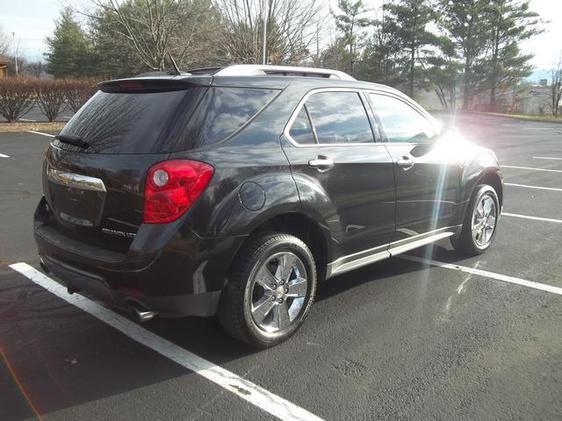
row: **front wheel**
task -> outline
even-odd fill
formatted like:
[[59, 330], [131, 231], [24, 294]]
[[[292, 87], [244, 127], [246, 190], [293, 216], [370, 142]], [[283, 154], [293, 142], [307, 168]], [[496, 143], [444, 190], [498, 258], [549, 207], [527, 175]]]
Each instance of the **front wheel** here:
[[468, 256], [482, 254], [490, 247], [494, 239], [500, 214], [500, 208], [497, 194], [493, 187], [486, 185], [479, 185], [476, 188], [468, 207], [459, 236], [451, 238], [451, 243], [457, 252]]
[[266, 234], [253, 239], [243, 249], [234, 265], [229, 282], [222, 295], [219, 310], [219, 321], [229, 334], [251, 345], [263, 348], [272, 346], [289, 338], [300, 326], [306, 317], [313, 302], [316, 290], [317, 278], [315, 263], [312, 253], [304, 242], [293, 236], [285, 234]]

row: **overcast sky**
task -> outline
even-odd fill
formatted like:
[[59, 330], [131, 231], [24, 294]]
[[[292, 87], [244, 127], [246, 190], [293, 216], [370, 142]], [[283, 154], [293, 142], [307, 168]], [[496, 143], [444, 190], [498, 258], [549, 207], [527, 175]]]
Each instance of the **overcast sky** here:
[[[64, 5], [70, 3], [81, 8], [87, 7], [89, 0], [0, 0], [0, 25], [5, 33], [11, 35], [13, 31], [19, 44], [20, 54], [30, 59], [36, 60], [41, 58], [46, 49], [44, 41], [46, 36], [50, 35], [54, 28], [54, 20], [59, 14]], [[562, 50], [562, 0], [531, 0], [531, 5], [534, 10], [539, 13], [544, 20], [548, 21], [543, 25], [546, 32], [526, 42], [522, 47], [526, 51], [534, 54], [533, 64], [540, 69], [548, 69], [553, 67], [557, 62]], [[364, 3], [373, 8], [382, 2], [380, 0], [364, 0]]]

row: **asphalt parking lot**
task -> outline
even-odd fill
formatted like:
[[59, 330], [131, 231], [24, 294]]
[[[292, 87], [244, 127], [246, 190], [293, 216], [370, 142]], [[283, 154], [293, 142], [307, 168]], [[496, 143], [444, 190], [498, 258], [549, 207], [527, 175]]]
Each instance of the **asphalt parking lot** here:
[[1, 420], [18, 420], [36, 417], [51, 419], [183, 419], [292, 419], [318, 417], [331, 420], [410, 419], [561, 419], [562, 405], [562, 125], [469, 114], [456, 121], [468, 137], [495, 150], [502, 165], [506, 184], [504, 210], [494, 246], [484, 255], [467, 259], [457, 258], [447, 240], [408, 254], [415, 259], [393, 258], [329, 280], [320, 289], [319, 296], [305, 325], [291, 340], [269, 350], [257, 351], [240, 344], [223, 333], [214, 320], [198, 318], [155, 320], [140, 327], [89, 301], [58, 296], [28, 278], [51, 285], [32, 270], [39, 267], [31, 230], [32, 213], [41, 193], [41, 160], [50, 137], [29, 133], [0, 133], [0, 415]]

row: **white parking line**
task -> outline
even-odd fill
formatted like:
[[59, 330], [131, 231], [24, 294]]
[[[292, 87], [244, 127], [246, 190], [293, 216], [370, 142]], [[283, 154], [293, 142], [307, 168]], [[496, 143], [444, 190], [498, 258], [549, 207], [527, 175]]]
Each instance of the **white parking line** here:
[[552, 160], [562, 160], [562, 158], [556, 157], [547, 157], [537, 156], [533, 156], [534, 159]]
[[521, 169], [526, 170], [540, 171], [547, 172], [553, 172], [562, 173], [562, 170], [548, 169], [541, 168], [537, 168], [518, 166], [502, 165], [501, 168]]
[[79, 294], [70, 295], [63, 286], [26, 263], [17, 263], [9, 266], [14, 270], [20, 273], [38, 285], [60, 298], [88, 313], [119, 331], [135, 341], [151, 349], [184, 367], [211, 381], [270, 414], [282, 420], [321, 420], [321, 418], [290, 402], [245, 379], [190, 352], [142, 327], [136, 323], [110, 310]]
[[0, 153], [0, 158], [9, 158], [9, 156], [4, 154]]
[[525, 215], [502, 212], [501, 216], [505, 216], [519, 218], [533, 220], [541, 221], [545, 222], [562, 223], [562, 220], [558, 219], [548, 218], [538, 217]]
[[36, 122], [36, 120], [23, 118], [18, 119], [21, 121], [28, 122]]
[[552, 293], [559, 295], [562, 295], [562, 288], [557, 287], [550, 285], [526, 280], [510, 276], [479, 269], [462, 266], [414, 256], [404, 255], [406, 256], [400, 256], [400, 258], [416, 262], [425, 264], [472, 274], [505, 282]]
[[520, 184], [512, 183], [504, 183], [504, 185], [509, 186], [519, 187], [533, 189], [545, 190], [552, 191], [562, 191], [562, 188], [555, 188], [547, 187], [533, 186]]
[[49, 137], [53, 138], [56, 136], [51, 134], [36, 131], [32, 130], [27, 130], [27, 132], [35, 134]]

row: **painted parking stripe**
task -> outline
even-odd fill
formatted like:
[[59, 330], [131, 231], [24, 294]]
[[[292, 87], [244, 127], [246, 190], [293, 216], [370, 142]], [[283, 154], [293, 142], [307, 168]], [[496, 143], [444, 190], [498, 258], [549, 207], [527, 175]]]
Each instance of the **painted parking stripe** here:
[[36, 120], [23, 118], [21, 118], [18, 120], [25, 122], [36, 122]]
[[502, 165], [501, 168], [519, 169], [536, 171], [549, 172], [553, 172], [562, 173], [562, 170], [548, 169], [541, 168], [537, 168], [518, 166]]
[[562, 223], [562, 220], [559, 219], [547, 218], [532, 216], [517, 214], [502, 212], [502, 216], [514, 217], [517, 218], [533, 220], [546, 222], [561, 223]]
[[557, 287], [550, 285], [526, 280], [510, 276], [479, 269], [447, 263], [415, 256], [404, 255], [399, 257], [403, 259], [425, 264], [442, 268], [449, 269], [471, 274], [493, 279], [522, 286], [552, 293], [559, 295], [562, 295], [562, 288]]
[[562, 160], [562, 158], [556, 157], [549, 157], [537, 156], [533, 156], [534, 159], [552, 160]]
[[535, 189], [553, 191], [562, 191], [562, 188], [555, 188], [547, 187], [535, 186], [527, 185], [512, 183], [504, 183], [504, 185], [509, 186], [519, 187], [524, 188]]
[[0, 153], [0, 158], [9, 158], [9, 156], [4, 154]]
[[321, 420], [321, 418], [290, 402], [245, 379], [190, 352], [142, 327], [138, 324], [114, 312], [79, 294], [68, 295], [65, 287], [42, 273], [26, 263], [17, 263], [9, 266], [14, 270], [20, 273], [35, 283], [58, 297], [88, 313], [119, 331], [135, 341], [151, 349], [184, 367], [211, 381], [250, 403], [276, 417], [283, 420]]
[[37, 131], [31, 130], [27, 130], [27, 132], [31, 133], [48, 137], [54, 138], [56, 136], [54, 135]]

